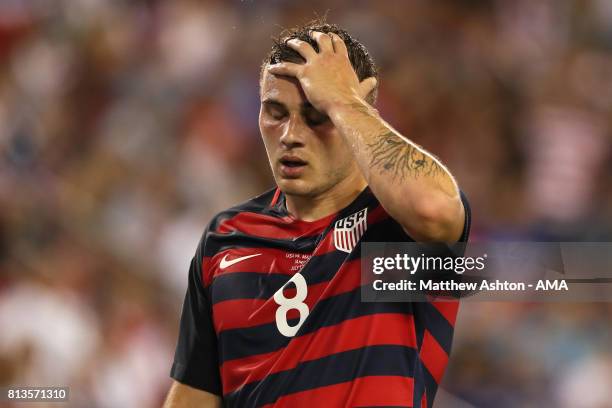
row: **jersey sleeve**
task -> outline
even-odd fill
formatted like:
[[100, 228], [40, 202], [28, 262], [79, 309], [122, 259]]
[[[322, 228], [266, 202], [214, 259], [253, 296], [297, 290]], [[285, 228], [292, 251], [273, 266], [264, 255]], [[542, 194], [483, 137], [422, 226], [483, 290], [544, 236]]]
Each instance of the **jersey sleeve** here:
[[460, 190], [460, 195], [461, 201], [464, 207], [465, 217], [463, 230], [460, 238], [458, 242], [466, 243], [469, 237], [471, 225], [471, 209], [467, 198], [463, 191]]
[[178, 340], [170, 376], [178, 382], [218, 395], [222, 395], [222, 390], [219, 369], [217, 339], [212, 320], [212, 306], [207, 291], [202, 282], [202, 264], [206, 234], [205, 233], [191, 262], [189, 272], [188, 284], [181, 315]]
[[[464, 257], [470, 232], [471, 224], [471, 209], [467, 198], [463, 191], [460, 190], [460, 197], [464, 210], [464, 223], [462, 232], [457, 242], [451, 244], [441, 243], [426, 243], [421, 246], [415, 247], [416, 252], [412, 256], [420, 256], [442, 258], [442, 259], [451, 258]], [[464, 279], [463, 275], [455, 273], [453, 270], [441, 269], [437, 268], [433, 269], [420, 270], [411, 276], [419, 287], [419, 281], [446, 282], [451, 281], [460, 282]], [[459, 298], [465, 294], [457, 291], [422, 290], [421, 293], [436, 297], [441, 297], [449, 299], [454, 298]]]

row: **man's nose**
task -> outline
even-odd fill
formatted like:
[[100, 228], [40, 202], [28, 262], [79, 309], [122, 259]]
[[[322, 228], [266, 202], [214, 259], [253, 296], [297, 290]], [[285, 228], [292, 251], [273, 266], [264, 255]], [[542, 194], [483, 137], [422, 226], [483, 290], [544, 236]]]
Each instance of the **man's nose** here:
[[285, 124], [282, 134], [280, 138], [280, 142], [284, 147], [289, 149], [291, 148], [300, 147], [304, 145], [305, 133], [309, 131], [309, 129], [306, 125], [300, 118], [290, 118]]

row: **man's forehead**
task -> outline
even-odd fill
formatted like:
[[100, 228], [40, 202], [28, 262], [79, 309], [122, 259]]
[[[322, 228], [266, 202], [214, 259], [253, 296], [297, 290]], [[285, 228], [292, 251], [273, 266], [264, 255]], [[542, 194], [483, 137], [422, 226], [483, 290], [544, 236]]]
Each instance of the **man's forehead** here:
[[300, 104], [308, 100], [307, 99], [299, 82], [296, 78], [284, 76], [277, 76], [264, 71], [261, 87], [261, 101], [272, 100], [283, 103], [289, 104], [293, 103]]

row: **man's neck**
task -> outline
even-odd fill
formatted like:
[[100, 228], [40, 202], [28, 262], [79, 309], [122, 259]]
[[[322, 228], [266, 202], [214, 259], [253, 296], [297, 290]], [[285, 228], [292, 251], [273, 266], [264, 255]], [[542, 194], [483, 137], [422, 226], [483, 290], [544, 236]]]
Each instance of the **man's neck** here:
[[315, 221], [337, 212], [341, 210], [353, 202], [356, 197], [367, 187], [367, 183], [363, 177], [347, 178], [327, 191], [319, 195], [310, 197], [290, 195], [285, 194], [287, 210], [290, 214], [298, 219], [306, 221]]

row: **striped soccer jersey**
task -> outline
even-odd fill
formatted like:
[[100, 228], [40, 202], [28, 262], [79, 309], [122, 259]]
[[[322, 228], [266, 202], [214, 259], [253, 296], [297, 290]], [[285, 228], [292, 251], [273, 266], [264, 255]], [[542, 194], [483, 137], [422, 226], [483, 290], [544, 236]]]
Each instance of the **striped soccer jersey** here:
[[[188, 287], [181, 318], [179, 337], [171, 376], [179, 382], [222, 396], [224, 405], [237, 407], [372, 406], [431, 407], [450, 353], [458, 302], [450, 301], [402, 303], [360, 301], [360, 242], [413, 242], [401, 226], [387, 214], [370, 189], [366, 188], [352, 203], [339, 212], [314, 222], [299, 221], [287, 213], [283, 194], [277, 188], [215, 216], [204, 233], [190, 267]], [[466, 242], [469, 232], [469, 207], [462, 193], [466, 216], [462, 240]]]

